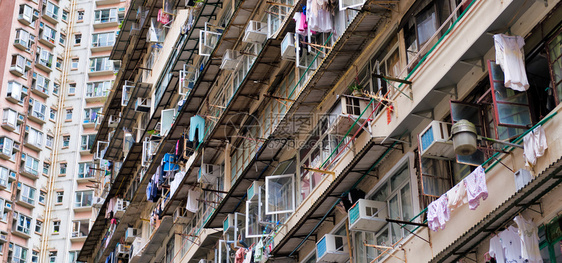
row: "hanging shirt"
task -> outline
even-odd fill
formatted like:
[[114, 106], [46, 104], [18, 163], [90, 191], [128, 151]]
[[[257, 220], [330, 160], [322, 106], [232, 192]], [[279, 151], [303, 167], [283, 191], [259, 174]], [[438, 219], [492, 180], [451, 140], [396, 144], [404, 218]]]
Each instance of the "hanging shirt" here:
[[198, 189], [190, 189], [188, 193], [188, 196], [186, 209], [191, 212], [196, 213], [198, 209], [198, 200], [196, 200], [200, 197], [201, 191]]
[[296, 12], [294, 16], [293, 15], [293, 19], [296, 23], [296, 26], [295, 33], [302, 35], [306, 35], [307, 33], [306, 15], [304, 13], [300, 12]]
[[471, 210], [475, 210], [479, 205], [481, 197], [485, 201], [488, 196], [488, 192], [486, 182], [485, 174], [484, 170], [482, 166], [478, 166], [474, 171], [463, 180], [467, 191], [467, 195], [468, 199], [469, 207]]
[[526, 91], [529, 87], [529, 83], [527, 79], [523, 53], [522, 49], [524, 45], [524, 39], [520, 36], [509, 36], [502, 34], [496, 34], [494, 37], [496, 56], [496, 63], [500, 65], [504, 73], [504, 84], [505, 86], [517, 91]]
[[463, 204], [467, 203], [467, 194], [464, 182], [460, 182], [460, 183], [456, 185], [446, 193], [448, 201], [448, 207], [451, 211], [460, 206]]
[[448, 204], [447, 195], [442, 195], [441, 197], [429, 204], [427, 213], [428, 227], [433, 231], [438, 231], [438, 229], [444, 229], [446, 223], [450, 218], [450, 211], [447, 204]]
[[514, 219], [518, 227], [518, 232], [521, 242], [521, 253], [523, 259], [529, 260], [529, 263], [542, 263], [543, 261], [540, 253], [538, 233], [538, 229], [534, 222], [530, 220], [527, 220], [521, 216], [516, 216]]
[[505, 262], [505, 259], [504, 250], [502, 246], [500, 237], [496, 235], [490, 239], [489, 252], [490, 256], [495, 258], [497, 262]]
[[306, 18], [307, 24], [309, 30], [317, 32], [328, 33], [333, 31], [333, 25], [332, 16], [329, 10], [325, 8], [326, 6], [324, 0], [307, 0], [307, 4], [306, 6], [307, 10], [307, 14]]
[[507, 263], [523, 263], [524, 261], [521, 255], [521, 242], [519, 237], [517, 228], [513, 227], [514, 226], [510, 226], [505, 230], [498, 234], [501, 240], [502, 248], [504, 249], [505, 261]]
[[244, 248], [239, 248], [235, 254], [235, 263], [243, 263], [244, 260], [245, 250]]
[[540, 125], [533, 130], [533, 134], [535, 138], [535, 154], [537, 158], [542, 157], [548, 147], [546, 139], [544, 128]]
[[526, 166], [530, 167], [534, 167], [536, 163], [536, 159], [543, 156], [548, 146], [547, 144], [545, 132], [543, 127], [539, 125], [532, 131], [525, 135], [523, 144], [524, 146], [524, 155]]

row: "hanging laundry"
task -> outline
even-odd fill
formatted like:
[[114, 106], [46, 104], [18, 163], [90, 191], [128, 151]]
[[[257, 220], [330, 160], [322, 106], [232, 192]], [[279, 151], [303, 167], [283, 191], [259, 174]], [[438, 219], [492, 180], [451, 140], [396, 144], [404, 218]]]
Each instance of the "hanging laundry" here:
[[446, 194], [429, 204], [427, 212], [427, 216], [428, 226], [432, 231], [436, 231], [444, 229], [446, 222], [448, 222], [450, 218], [450, 211], [448, 205], [447, 195]]
[[520, 238], [521, 244], [521, 254], [523, 259], [528, 260], [529, 263], [542, 263], [543, 261], [540, 253], [538, 233], [538, 229], [535, 223], [531, 220], [527, 220], [521, 216], [516, 216], [514, 219], [518, 227], [518, 233]]
[[157, 16], [157, 21], [165, 25], [169, 24], [170, 22], [170, 15], [166, 14], [163, 9], [159, 9]]
[[495, 258], [497, 262], [505, 262], [505, 259], [504, 250], [502, 246], [500, 237], [496, 235], [490, 239], [489, 250], [489, 254], [490, 256]]
[[328, 8], [328, 2], [330, 1], [324, 0], [307, 0], [307, 14], [306, 19], [307, 25], [309, 30], [314, 31], [318, 33], [328, 33], [333, 32], [333, 25], [332, 16], [330, 12], [327, 8]]
[[548, 147], [545, 132], [543, 127], [540, 125], [533, 130], [526, 135], [525, 135], [523, 144], [524, 148], [524, 154], [525, 162], [526, 166], [530, 167], [534, 167], [536, 163], [537, 158], [543, 156], [545, 152]]
[[452, 211], [462, 205], [467, 203], [467, 194], [464, 182], [461, 181], [461, 182], [457, 184], [446, 193], [448, 201], [448, 208]]
[[252, 262], [252, 251], [253, 250], [250, 249], [246, 250], [246, 252], [244, 256], [244, 260], [243, 263], [248, 263]]
[[263, 243], [262, 239], [260, 239], [255, 248], [254, 259], [255, 262], [259, 262], [262, 261], [263, 255]]
[[109, 200], [106, 210], [106, 213], [105, 218], [109, 219], [113, 218], [114, 210], [115, 212], [116, 197], [114, 197]]
[[190, 123], [189, 140], [193, 142], [197, 142], [202, 143], [204, 139], [205, 131], [205, 119], [200, 116], [196, 115], [190, 118]]
[[522, 49], [524, 45], [524, 39], [520, 36], [509, 36], [502, 34], [494, 34], [494, 39], [496, 54], [496, 62], [502, 69], [504, 73], [504, 84], [505, 86], [517, 91], [526, 91], [529, 87], [529, 83], [527, 79], [523, 53]]
[[463, 180], [467, 191], [467, 195], [468, 199], [469, 207], [471, 210], [475, 210], [479, 205], [481, 197], [485, 201], [488, 196], [488, 192], [486, 182], [485, 174], [484, 170], [482, 166], [478, 166], [474, 171]]
[[245, 248], [240, 248], [236, 251], [235, 256], [235, 263], [244, 263], [244, 256], [246, 253], [246, 252]]
[[179, 170], [179, 165], [175, 162], [177, 162], [174, 154], [168, 153], [166, 153], [163, 158], [163, 170], [164, 172], [177, 171]]
[[520, 239], [518, 233], [518, 229], [510, 225], [507, 229], [499, 233], [498, 235], [501, 241], [502, 247], [504, 249], [505, 257], [505, 262], [516, 263], [523, 263], [524, 261], [521, 255], [521, 244]]
[[188, 193], [188, 196], [186, 209], [191, 212], [196, 213], [198, 209], [198, 200], [196, 200], [200, 197], [201, 193], [201, 190], [197, 189], [190, 189]]
[[301, 35], [306, 35], [307, 33], [306, 15], [302, 12], [295, 12], [295, 14], [293, 17], [293, 19], [296, 23], [295, 33]]

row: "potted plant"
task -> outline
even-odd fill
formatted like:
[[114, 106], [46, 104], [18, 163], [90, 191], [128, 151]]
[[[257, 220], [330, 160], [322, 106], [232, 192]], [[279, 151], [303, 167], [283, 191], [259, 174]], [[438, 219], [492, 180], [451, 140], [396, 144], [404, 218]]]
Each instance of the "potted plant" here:
[[351, 93], [351, 95], [356, 96], [362, 96], [363, 94], [362, 90], [363, 88], [362, 86], [356, 83], [352, 83], [348, 88], [350, 89]]

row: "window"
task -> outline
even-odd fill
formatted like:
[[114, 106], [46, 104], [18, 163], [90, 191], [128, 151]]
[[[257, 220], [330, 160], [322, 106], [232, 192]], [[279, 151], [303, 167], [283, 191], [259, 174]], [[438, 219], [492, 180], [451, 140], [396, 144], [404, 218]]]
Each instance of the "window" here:
[[34, 158], [28, 154], [23, 154], [22, 152], [22, 159], [24, 163], [23, 167], [24, 171], [25, 172], [34, 175], [34, 176], [38, 176], [39, 172], [39, 160], [35, 158]]
[[117, 9], [104, 9], [102, 10], [95, 10], [94, 15], [94, 24], [104, 23], [113, 22], [117, 22], [118, 18]]
[[57, 255], [57, 251], [49, 251], [49, 262], [51, 263], [55, 263], [56, 261]]
[[64, 135], [63, 138], [63, 148], [68, 148], [70, 143], [70, 135]]
[[27, 52], [31, 52], [31, 48], [35, 41], [35, 36], [31, 34], [27, 31], [23, 29], [19, 28], [21, 29], [16, 29], [16, 33], [15, 37], [14, 44], [17, 48], [27, 51]]
[[49, 117], [50, 120], [55, 121], [56, 119], [57, 110], [54, 108], [50, 108]]
[[45, 204], [46, 196], [47, 193], [46, 192], [41, 190], [40, 193], [38, 200], [38, 203], [43, 205]]
[[10, 101], [14, 103], [23, 103], [24, 98], [27, 96], [27, 91], [28, 91], [27, 87], [26, 87], [19, 83], [15, 81], [8, 81], [7, 95], [7, 99]]
[[16, 244], [10, 243], [9, 246], [10, 250], [12, 250], [11, 257], [12, 258], [8, 257], [8, 262], [13, 263], [26, 263], [27, 261], [27, 253], [28, 249], [20, 246]]
[[5, 108], [4, 110], [3, 108], [3, 114], [2, 125], [4, 126], [8, 126], [12, 129], [16, 129], [19, 125], [19, 120], [18, 118], [19, 114], [14, 110], [9, 108]]
[[59, 175], [65, 175], [67, 172], [67, 163], [63, 163], [65, 162], [61, 163], [60, 164], [59, 171]]
[[79, 66], [79, 58], [72, 58], [71, 69], [73, 70], [77, 70]]
[[29, 61], [24, 57], [20, 55], [13, 55], [12, 58], [10, 68], [10, 72], [14, 74], [14, 75], [21, 76], [25, 78], [27, 78], [28, 74], [28, 69], [29, 69], [31, 65], [31, 61]]
[[87, 83], [86, 97], [105, 97], [108, 95], [113, 83], [112, 81], [98, 81], [100, 82], [95, 82]]
[[76, 83], [69, 83], [69, 87], [68, 92], [69, 95], [74, 95], [76, 92]]
[[35, 10], [30, 6], [26, 4], [22, 4], [24, 5], [20, 5], [18, 16], [18, 20], [24, 24], [29, 25], [31, 25], [35, 23], [35, 22], [38, 18], [38, 14], [37, 10]]
[[35, 230], [36, 233], [40, 234], [42, 233], [42, 229], [43, 221], [42, 221], [38, 219], [36, 219]]
[[95, 123], [96, 121], [96, 119], [101, 111], [101, 108], [87, 108], [85, 109], [84, 110], [84, 118], [83, 123], [86, 124], [91, 123]]
[[66, 109], [66, 115], [65, 120], [67, 121], [71, 121], [72, 119], [72, 117], [73, 109], [69, 108], [71, 109]]
[[53, 136], [49, 135], [47, 135], [46, 140], [46, 147], [51, 148], [52, 148], [54, 140]]
[[58, 234], [60, 231], [61, 221], [56, 220], [58, 221], [53, 221], [53, 234]]
[[50, 69], [52, 68], [52, 63], [54, 55], [52, 53], [45, 49], [39, 47], [37, 48], [36, 63]]
[[113, 62], [109, 60], [109, 57], [98, 57], [96, 58], [91, 58], [90, 61], [90, 72], [105, 71], [110, 71], [114, 70], [113, 63]]
[[60, 70], [62, 69], [62, 66], [63, 62], [62, 58], [58, 57], [57, 56], [56, 63], [56, 68]]
[[78, 22], [83, 22], [84, 18], [84, 10], [80, 10], [78, 11], [77, 12], [77, 18]]
[[284, 174], [282, 175], [274, 175], [266, 177], [266, 199], [265, 210], [267, 215], [274, 214], [289, 213], [295, 210], [295, 189], [294, 174]]
[[78, 33], [76, 33], [74, 39], [74, 45], [79, 45], [81, 44], [82, 34]]
[[32, 251], [31, 262], [33, 263], [37, 263], [38, 261], [39, 255], [39, 251], [34, 250]]
[[92, 48], [113, 46], [115, 43], [115, 36], [116, 36], [114, 32], [108, 32], [104, 33], [92, 34]]
[[92, 205], [93, 195], [93, 191], [80, 191], [75, 193], [75, 206], [76, 208], [89, 207]]
[[89, 221], [87, 220], [81, 220], [79, 221], [73, 221], [72, 236], [74, 238], [85, 237], [88, 235], [89, 231]]
[[26, 235], [30, 235], [32, 218], [30, 217], [14, 211], [14, 223], [13, 230], [22, 233]]
[[9, 209], [6, 209], [7, 204], [11, 203], [10, 202], [5, 200], [1, 198], [0, 199], [0, 221], [7, 223]]
[[81, 138], [81, 151], [90, 151], [94, 143], [96, 134], [91, 134], [89, 135], [82, 135]]
[[[46, 120], [46, 105], [42, 103], [38, 100], [30, 99], [29, 107], [28, 112], [29, 110], [29, 116], [38, 119], [43, 122]], [[26, 126], [26, 131], [30, 130]]]
[[43, 13], [55, 20], [59, 19], [58, 18], [59, 7], [48, 1], [47, 2], [43, 4]]
[[37, 73], [38, 72], [33, 72], [32, 90], [33, 89], [37, 90], [44, 94], [48, 95], [49, 93], [49, 89], [50, 79], [42, 75]]
[[39, 31], [39, 35], [40, 39], [42, 39], [53, 45], [55, 44], [56, 40], [56, 30], [52, 28], [49, 26], [42, 24], [42, 28]]
[[68, 20], [68, 12], [67, 10], [63, 10], [62, 12], [61, 19], [63, 22], [67, 22]]
[[66, 34], [60, 33], [59, 38], [59, 44], [63, 46], [65, 45], [66, 41]]
[[70, 251], [69, 254], [69, 263], [79, 263], [79, 261], [77, 261], [78, 255], [79, 255], [79, 251]]
[[62, 191], [57, 191], [56, 194], [56, 204], [62, 204], [64, 199], [64, 192]]
[[35, 195], [36, 189], [27, 185], [18, 182], [18, 192], [19, 200], [31, 205], [35, 205]]
[[94, 164], [89, 162], [85, 163], [79, 163], [78, 166], [78, 178], [82, 179], [86, 178], [90, 178], [94, 177]]
[[53, 95], [58, 95], [59, 93], [60, 88], [60, 84], [58, 83], [54, 83], [53, 88]]
[[11, 159], [13, 155], [14, 156], [15, 156], [16, 150], [15, 144], [16, 146], [16, 144], [13, 139], [12, 139], [8, 137], [0, 137], [0, 146], [1, 146], [0, 150], [0, 154], [5, 156]]
[[43, 162], [43, 173], [44, 175], [48, 175], [49, 173], [50, 168], [50, 164], [46, 162]]
[[41, 148], [43, 144], [43, 132], [37, 130], [28, 126], [26, 126], [25, 141], [28, 145], [31, 145], [36, 147]]
[[[10, 170], [6, 167], [0, 166], [0, 188], [3, 188], [7, 190], [7, 191], [11, 191], [11, 184], [14, 179], [15, 181], [16, 174], [15, 172]], [[3, 205], [5, 203], [1, 203], [0, 206], [0, 212], [2, 211]], [[1, 212], [0, 216], [2, 216]]]
[[[369, 195], [369, 199], [386, 203], [389, 218], [407, 221], [414, 217], [419, 211], [419, 203], [416, 177], [413, 166], [414, 154], [408, 153], [378, 182], [374, 189]], [[377, 257], [380, 253], [374, 249], [366, 249], [363, 245], [364, 241], [371, 244], [384, 245], [389, 246], [395, 243], [400, 239], [410, 234], [415, 226], [410, 225], [402, 227], [398, 224], [393, 224], [389, 223], [376, 233], [370, 233], [358, 231], [354, 233], [355, 250], [358, 259], [367, 262]]]

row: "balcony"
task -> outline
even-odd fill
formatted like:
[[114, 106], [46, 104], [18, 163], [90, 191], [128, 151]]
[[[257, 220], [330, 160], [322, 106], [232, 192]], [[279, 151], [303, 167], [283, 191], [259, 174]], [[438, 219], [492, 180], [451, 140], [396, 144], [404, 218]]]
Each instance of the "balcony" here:
[[37, 67], [48, 73], [52, 72], [52, 57], [51, 59], [47, 59], [39, 58], [38, 60], [37, 58], [36, 65]]
[[96, 0], [95, 2], [97, 6], [104, 5], [116, 4], [124, 1], [122, 0]]
[[24, 146], [25, 146], [30, 149], [38, 152], [42, 150], [43, 148], [43, 147], [42, 143], [36, 141], [34, 142], [30, 141], [26, 138], [24, 141]]
[[[30, 229], [25, 227], [24, 227], [14, 224], [13, 228], [12, 233], [13, 234], [20, 237], [25, 239], [29, 239], [31, 237], [30, 234]], [[20, 261], [11, 261], [14, 262], [20, 262]], [[21, 262], [25, 262], [26, 261], [22, 261]]]
[[47, 35], [42, 32], [39, 36], [39, 42], [50, 48], [54, 48], [55, 46], [56, 41], [55, 38]]
[[42, 125], [45, 124], [46, 120], [46, 118], [45, 114], [37, 111], [34, 111], [32, 107], [30, 107], [30, 109], [28, 113], [28, 119], [32, 121]]
[[19, 193], [16, 202], [17, 204], [27, 208], [32, 209], [35, 207], [35, 202], [34, 198], [31, 198], [27, 196], [20, 194]]
[[117, 16], [113, 16], [115, 17], [104, 17], [97, 19], [94, 20], [93, 27], [96, 29], [113, 27], [117, 27], [119, 24], [119, 20]]

